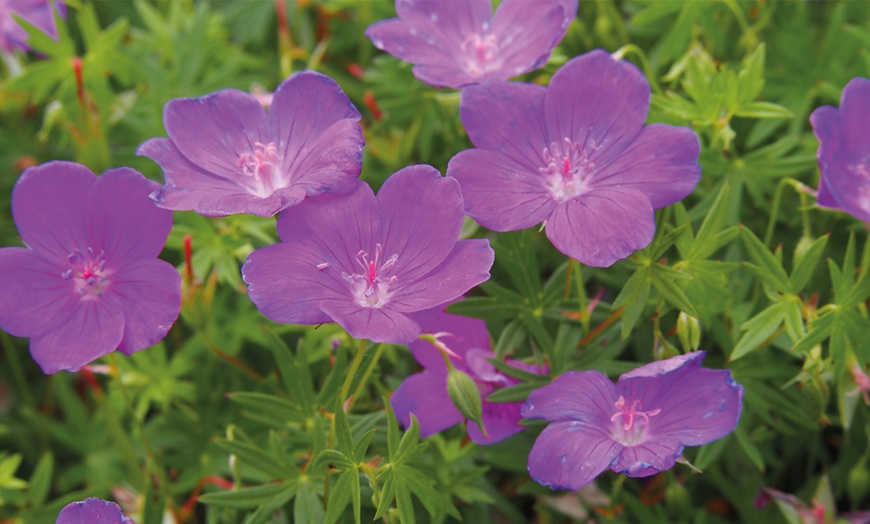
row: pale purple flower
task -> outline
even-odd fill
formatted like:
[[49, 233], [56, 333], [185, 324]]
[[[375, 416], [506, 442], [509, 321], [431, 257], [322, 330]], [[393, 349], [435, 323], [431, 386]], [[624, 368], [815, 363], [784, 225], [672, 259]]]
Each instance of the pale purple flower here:
[[615, 59], [599, 49], [570, 60], [555, 73], [548, 87], [527, 84], [494, 81], [462, 90], [460, 110], [465, 129], [476, 148], [461, 152], [449, 162], [448, 173], [461, 183], [467, 213], [485, 227], [498, 231], [520, 230], [545, 222], [547, 236], [559, 251], [590, 266], [606, 267], [650, 243], [655, 233], [654, 210], [672, 204], [691, 193], [700, 177], [698, 136], [688, 128], [657, 124], [645, 126], [651, 91], [644, 75], [633, 64]]
[[[16, 49], [29, 50], [27, 43], [28, 35], [15, 19], [13, 15], [20, 17], [33, 25], [54, 39], [58, 39], [58, 31], [55, 20], [53, 2], [49, 0], [0, 0], [0, 50], [9, 53]], [[66, 10], [65, 2], [57, 0], [57, 8], [61, 16], [65, 16]]]
[[730, 371], [700, 368], [705, 352], [699, 351], [648, 364], [622, 375], [615, 385], [600, 371], [568, 371], [546, 386], [532, 392], [522, 410], [523, 417], [552, 421], [536, 439], [528, 460], [528, 470], [534, 480], [555, 489], [579, 490], [608, 468], [635, 477], [649, 476], [672, 467], [686, 446], [698, 446], [725, 436], [736, 428], [742, 406], [743, 388], [732, 379]]
[[268, 113], [256, 96], [239, 90], [226, 89], [198, 98], [171, 100], [164, 109], [164, 122], [169, 138], [154, 138], [142, 144], [137, 153], [148, 157], [160, 164], [165, 174], [166, 185], [152, 196], [159, 207], [175, 210], [192, 210], [204, 216], [224, 216], [238, 213], [271, 216], [310, 197], [325, 193], [345, 193], [355, 188], [361, 168], [363, 139], [359, 113], [335, 81], [317, 72], [305, 71], [289, 77], [274, 92]]
[[354, 190], [345, 195], [325, 195], [286, 210], [278, 218], [277, 229], [282, 242], [254, 251], [241, 269], [250, 298], [266, 317], [281, 323], [315, 324], [333, 321], [339, 323], [353, 337], [388, 343], [410, 343], [422, 330], [411, 314], [452, 301], [487, 278], [495, 256], [486, 239], [457, 240], [463, 220], [463, 204], [459, 184], [430, 166], [417, 165], [404, 168], [387, 179], [376, 197], [368, 185], [360, 181]]
[[842, 210], [865, 222], [870, 222], [870, 143], [866, 140], [870, 133], [870, 80], [858, 77], [850, 81], [843, 90], [839, 110], [832, 106], [819, 107], [809, 116], [814, 132], [820, 143], [817, 153], [818, 162], [821, 173], [818, 190], [817, 199], [819, 205]]
[[[424, 332], [433, 333], [455, 356], [449, 357], [454, 368], [467, 374], [475, 381], [481, 393], [483, 411], [482, 422], [489, 438], [483, 434], [475, 422], [468, 420], [466, 426], [470, 439], [479, 444], [489, 444], [501, 441], [523, 430], [524, 426], [519, 425], [522, 402], [504, 403], [485, 401], [489, 394], [505, 387], [516, 385], [519, 381], [500, 372], [485, 358], [496, 357], [491, 348], [489, 334], [484, 321], [447, 313], [439, 307], [415, 314], [414, 318], [418, 321]], [[440, 432], [463, 421], [464, 417], [451, 401], [447, 389], [448, 369], [441, 352], [428, 341], [418, 340], [409, 344], [410, 352], [426, 370], [406, 378], [393, 394], [390, 400], [398, 420], [406, 427], [410, 426], [410, 414], [414, 414], [418, 421], [422, 438]], [[534, 373], [541, 373], [545, 371], [535, 366], [507, 359], [509, 365]]]
[[366, 34], [376, 47], [400, 59], [414, 64], [413, 73], [421, 81], [434, 86], [458, 88], [492, 79], [504, 80], [533, 70], [545, 64], [553, 50], [564, 36], [577, 11], [578, 0], [503, 0], [493, 15], [490, 0], [395, 0], [396, 11], [399, 17], [378, 22], [367, 29]]
[[157, 208], [147, 196], [159, 186], [131, 168], [112, 169], [97, 177], [85, 166], [70, 162], [55, 161], [27, 169], [21, 176], [12, 191], [12, 214], [22, 240], [28, 247], [8, 247], [0, 249], [0, 327], [14, 336], [30, 338], [30, 353], [46, 374], [62, 370], [75, 371], [95, 359], [117, 349], [127, 354], [152, 346], [164, 337], [178, 316], [180, 308], [180, 275], [172, 265], [156, 258], [162, 249], [172, 226], [172, 212]]
[[83, 501], [75, 502], [69, 504], [62, 509], [57, 518], [56, 524], [133, 524], [133, 520], [126, 516], [118, 505], [113, 502], [107, 501], [97, 498], [88, 498]]

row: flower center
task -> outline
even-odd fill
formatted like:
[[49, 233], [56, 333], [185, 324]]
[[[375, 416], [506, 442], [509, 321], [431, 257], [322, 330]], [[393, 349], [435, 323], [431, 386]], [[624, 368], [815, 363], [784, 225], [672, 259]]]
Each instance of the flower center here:
[[661, 413], [661, 408], [648, 411], [641, 411], [642, 406], [640, 401], [636, 400], [629, 405], [624, 396], [620, 396], [618, 400], [614, 404], [617, 410], [611, 417], [611, 422], [622, 422], [615, 425], [613, 429], [613, 435], [615, 439], [623, 444], [628, 446], [637, 444], [643, 441], [644, 431], [649, 422], [650, 418]]
[[267, 144], [256, 142], [252, 151], [247, 153], [240, 153], [238, 161], [238, 165], [244, 175], [253, 181], [259, 196], [269, 196], [274, 190], [274, 175], [280, 162], [280, 158], [277, 154], [276, 146], [271, 142]]
[[588, 189], [587, 184], [590, 175], [595, 168], [595, 164], [590, 161], [585, 149], [566, 137], [561, 145], [555, 142], [551, 143], [550, 147], [543, 150], [542, 155], [543, 160], [546, 166], [538, 169], [545, 178], [553, 196], [562, 201], [581, 194]]
[[68, 256], [69, 268], [61, 274], [62, 278], [73, 281], [77, 292], [84, 300], [101, 296], [110, 283], [109, 278], [112, 272], [106, 269], [106, 263], [103, 250], [97, 253], [89, 246], [84, 253], [79, 248]]
[[382, 244], [376, 243], [374, 256], [370, 261], [368, 252], [361, 249], [357, 255], [357, 262], [363, 270], [359, 273], [349, 274], [344, 271], [341, 275], [344, 280], [351, 284], [351, 289], [358, 304], [364, 307], [371, 307], [380, 308], [386, 304], [390, 295], [389, 289], [397, 280], [396, 275], [388, 275], [398, 260], [398, 254], [392, 254], [386, 261], [381, 262]]
[[499, 49], [497, 43], [497, 38], [495, 34], [489, 34], [482, 36], [479, 34], [475, 34], [465, 39], [461, 45], [460, 49], [465, 55], [465, 69], [472, 77], [478, 77], [487, 72], [499, 68], [495, 60]]

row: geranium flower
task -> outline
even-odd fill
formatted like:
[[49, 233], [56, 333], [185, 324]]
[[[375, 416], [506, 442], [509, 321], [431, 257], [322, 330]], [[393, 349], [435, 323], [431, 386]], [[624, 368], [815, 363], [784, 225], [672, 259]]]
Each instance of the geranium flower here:
[[[481, 392], [483, 412], [482, 423], [489, 436], [484, 435], [474, 421], [468, 421], [466, 426], [470, 439], [479, 444], [489, 444], [501, 441], [523, 430], [524, 426], [519, 425], [522, 402], [507, 403], [487, 402], [486, 397], [491, 393], [502, 388], [518, 384], [519, 381], [498, 371], [486, 358], [495, 357], [495, 353], [491, 350], [489, 335], [484, 321], [444, 312], [442, 306], [413, 315], [424, 331], [439, 336], [439, 340], [455, 355], [449, 357], [454, 368], [467, 374], [473, 378]], [[422, 438], [440, 432], [463, 421], [464, 417], [451, 401], [447, 391], [448, 368], [440, 351], [427, 341], [418, 340], [409, 344], [410, 352], [426, 370], [406, 378], [393, 394], [390, 400], [398, 421], [406, 427], [410, 426], [410, 414], [414, 414], [418, 421]], [[534, 373], [544, 373], [538, 367], [507, 359], [509, 365]]]
[[488, 279], [494, 254], [487, 240], [457, 240], [463, 220], [463, 205], [459, 185], [454, 179], [442, 177], [432, 166], [418, 165], [404, 168], [387, 179], [376, 197], [369, 186], [362, 182], [347, 195], [325, 195], [286, 210], [278, 218], [277, 229], [282, 242], [252, 252], [241, 270], [250, 298], [267, 318], [284, 323], [313, 324], [336, 321], [353, 337], [388, 343], [410, 343], [422, 330], [411, 314], [455, 299], [474, 286]]
[[[49, 0], [0, 0], [0, 50], [10, 53], [16, 49], [29, 50], [27, 43], [28, 34], [18, 23], [12, 15], [20, 17], [33, 25], [54, 39], [58, 39], [58, 31], [55, 21], [53, 3]], [[61, 16], [65, 16], [66, 8], [64, 1], [58, 0], [57, 7]]]
[[268, 114], [254, 95], [238, 90], [226, 89], [198, 98], [171, 100], [164, 109], [164, 122], [169, 138], [154, 138], [142, 144], [137, 153], [148, 157], [160, 164], [165, 173], [166, 185], [152, 196], [159, 207], [175, 210], [193, 210], [204, 216], [224, 216], [238, 213], [271, 216], [310, 197], [324, 193], [346, 193], [354, 188], [361, 169], [363, 140], [359, 113], [335, 81], [317, 72], [305, 71], [289, 77], [275, 89]]
[[651, 91], [644, 75], [630, 63], [616, 60], [604, 51], [597, 50], [572, 59], [555, 73], [548, 87], [495, 81], [462, 90], [460, 110], [463, 124], [476, 148], [461, 152], [449, 162], [448, 174], [461, 182], [467, 213], [485, 227], [498, 231], [520, 230], [545, 222], [547, 236], [559, 251], [590, 266], [606, 267], [650, 243], [655, 233], [654, 210], [671, 204], [690, 194], [700, 178], [698, 138], [691, 129], [660, 124], [645, 125]]
[[395, 7], [399, 17], [378, 22], [367, 29], [366, 34], [376, 47], [400, 59], [414, 64], [413, 73], [421, 81], [434, 86], [458, 88], [492, 79], [504, 80], [533, 70], [546, 63], [552, 51], [564, 36], [577, 11], [578, 0], [503, 0], [493, 16], [491, 2], [487, 0], [396, 0]]
[[180, 275], [172, 265], [156, 258], [162, 249], [172, 226], [172, 214], [155, 206], [147, 196], [159, 186], [131, 168], [112, 169], [97, 177], [84, 165], [68, 162], [55, 161], [27, 169], [18, 180], [12, 192], [12, 214], [22, 240], [28, 247], [8, 247], [0, 249], [0, 327], [14, 336], [30, 338], [30, 352], [45, 373], [77, 370], [94, 359], [118, 349], [127, 354], [152, 346], [164, 337], [178, 316], [180, 308]]
[[69, 504], [62, 509], [57, 518], [56, 524], [133, 524], [133, 520], [126, 516], [117, 504], [97, 498], [88, 498], [83, 501], [75, 502]]
[[820, 143], [817, 153], [818, 162], [821, 173], [818, 190], [817, 199], [819, 205], [842, 210], [863, 221], [870, 222], [870, 144], [866, 141], [870, 130], [870, 80], [858, 77], [850, 81], [843, 90], [839, 110], [832, 106], [819, 107], [809, 116], [814, 132]]
[[633, 477], [646, 477], [670, 468], [681, 455], [684, 447], [702, 445], [727, 435], [737, 426], [742, 406], [743, 388], [732, 379], [730, 371], [702, 369], [703, 350], [648, 364], [622, 375], [615, 385], [600, 371], [569, 371], [547, 385], [532, 392], [522, 410], [523, 417], [552, 421], [538, 437], [529, 455], [528, 470], [534, 480], [555, 489], [579, 490], [608, 468]]

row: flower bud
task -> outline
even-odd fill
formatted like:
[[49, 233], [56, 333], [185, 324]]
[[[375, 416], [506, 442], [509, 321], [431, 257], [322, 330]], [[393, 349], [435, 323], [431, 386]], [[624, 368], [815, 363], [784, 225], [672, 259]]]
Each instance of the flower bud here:
[[480, 392], [478, 387], [474, 380], [466, 373], [454, 368], [449, 371], [447, 382], [448, 393], [452, 402], [465, 418], [475, 422], [483, 433], [487, 434], [482, 422], [482, 401]]
[[685, 352], [691, 352], [697, 350], [700, 344], [701, 329], [700, 322], [697, 318], [684, 312], [680, 312], [677, 323], [677, 334]]

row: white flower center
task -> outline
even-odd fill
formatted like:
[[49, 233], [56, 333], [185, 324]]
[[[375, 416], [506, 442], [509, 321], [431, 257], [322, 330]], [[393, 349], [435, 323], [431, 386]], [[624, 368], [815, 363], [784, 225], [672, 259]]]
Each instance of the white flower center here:
[[546, 166], [539, 168], [539, 172], [545, 177], [551, 193], [556, 199], [563, 201], [586, 192], [588, 188], [589, 175], [595, 170], [595, 164], [590, 159], [585, 149], [566, 137], [561, 145], [555, 142], [551, 143], [550, 147], [543, 150], [542, 159]]
[[68, 256], [69, 268], [61, 274], [62, 278], [73, 281], [77, 293], [84, 299], [92, 299], [102, 295], [110, 283], [109, 277], [113, 272], [106, 269], [106, 263], [103, 250], [97, 253], [89, 246], [84, 253], [79, 248]]
[[280, 160], [274, 143], [263, 144], [259, 142], [255, 142], [253, 150], [247, 153], [240, 153], [238, 161], [238, 167], [241, 168], [243, 174], [250, 179], [253, 183], [254, 194], [262, 197], [269, 196], [274, 191], [276, 184], [275, 178], [278, 171], [278, 167]]
[[398, 260], [398, 254], [392, 254], [386, 261], [381, 262], [382, 244], [376, 243], [374, 258], [369, 260], [369, 255], [365, 250], [360, 250], [357, 255], [357, 262], [363, 270], [359, 273], [349, 274], [345, 272], [341, 273], [342, 278], [349, 283], [356, 302], [361, 306], [379, 308], [384, 306], [388, 301], [391, 294], [389, 289], [397, 280], [397, 276], [389, 274]]
[[622, 395], [618, 400], [614, 404], [617, 410], [610, 419], [614, 424], [612, 431], [613, 438], [624, 445], [629, 446], [636, 445], [644, 441], [646, 427], [648, 426], [651, 417], [655, 416], [661, 413], [661, 408], [648, 411], [641, 411], [641, 402], [637, 400], [633, 401], [630, 405]]

